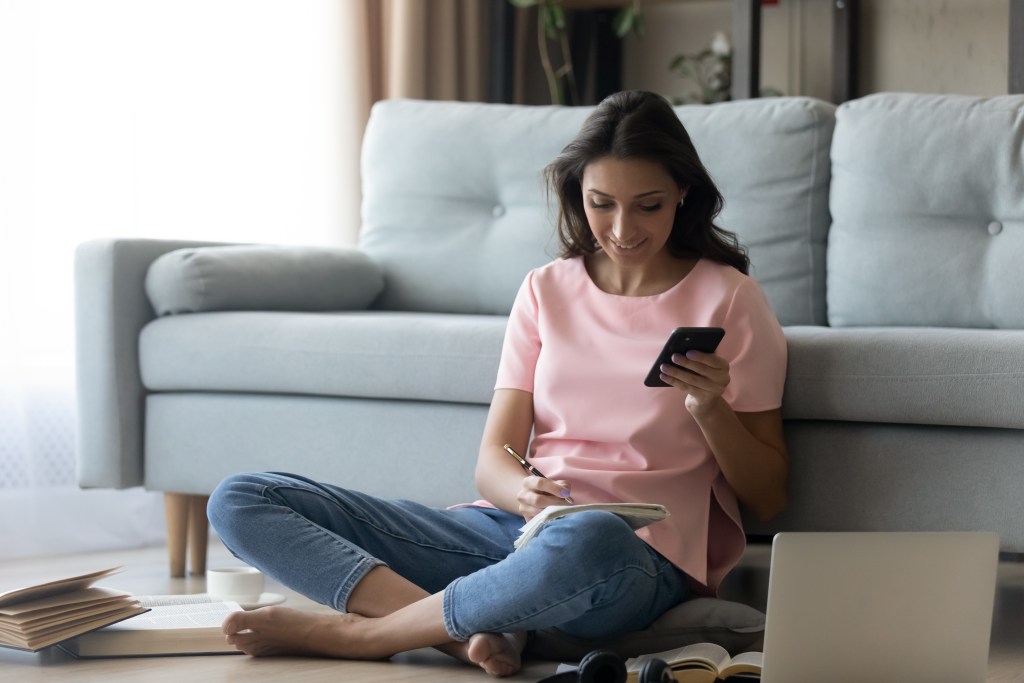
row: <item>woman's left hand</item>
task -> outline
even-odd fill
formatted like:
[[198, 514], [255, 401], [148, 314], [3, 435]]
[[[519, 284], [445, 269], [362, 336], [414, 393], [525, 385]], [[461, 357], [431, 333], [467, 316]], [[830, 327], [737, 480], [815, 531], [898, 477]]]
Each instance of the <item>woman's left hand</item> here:
[[686, 393], [685, 405], [688, 411], [695, 417], [712, 408], [720, 399], [730, 381], [730, 364], [726, 359], [715, 354], [696, 351], [690, 351], [685, 354], [673, 354], [671, 364], [662, 364], [661, 369], [661, 379], [672, 386]]

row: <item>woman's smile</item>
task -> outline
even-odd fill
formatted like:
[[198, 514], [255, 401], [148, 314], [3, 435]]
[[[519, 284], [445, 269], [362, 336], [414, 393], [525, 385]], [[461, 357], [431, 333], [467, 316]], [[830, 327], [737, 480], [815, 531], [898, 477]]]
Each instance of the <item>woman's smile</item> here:
[[637, 251], [647, 240], [647, 238], [635, 239], [627, 241], [622, 240], [618, 240], [614, 238], [609, 238], [609, 242], [619, 251], [626, 254]]
[[582, 180], [584, 208], [589, 226], [597, 245], [621, 268], [646, 270], [673, 259], [665, 247], [672, 231], [678, 203], [686, 195], [686, 189], [679, 187], [664, 167], [655, 162], [641, 159], [620, 159], [610, 155], [593, 161], [585, 167]]

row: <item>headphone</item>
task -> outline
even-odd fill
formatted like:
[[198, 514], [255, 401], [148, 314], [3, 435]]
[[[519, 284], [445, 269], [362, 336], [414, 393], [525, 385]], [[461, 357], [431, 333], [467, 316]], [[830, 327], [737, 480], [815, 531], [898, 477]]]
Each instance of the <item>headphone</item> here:
[[[607, 650], [596, 650], [584, 656], [576, 670], [556, 674], [543, 679], [537, 683], [627, 683], [627, 674], [625, 664], [621, 656]], [[663, 660], [655, 658], [647, 661], [639, 672], [638, 683], [675, 683], [670, 666]]]

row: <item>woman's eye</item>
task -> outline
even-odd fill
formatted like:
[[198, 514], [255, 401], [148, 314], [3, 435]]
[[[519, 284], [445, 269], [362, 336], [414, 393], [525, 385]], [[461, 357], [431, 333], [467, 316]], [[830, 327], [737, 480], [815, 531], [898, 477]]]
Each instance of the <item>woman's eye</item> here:
[[660, 202], [652, 205], [642, 205], [639, 207], [642, 211], [649, 212], [655, 212], [661, 209], [662, 206]]
[[598, 204], [598, 203], [591, 201], [590, 206], [595, 209], [605, 209], [611, 207], [611, 204], [609, 203]]

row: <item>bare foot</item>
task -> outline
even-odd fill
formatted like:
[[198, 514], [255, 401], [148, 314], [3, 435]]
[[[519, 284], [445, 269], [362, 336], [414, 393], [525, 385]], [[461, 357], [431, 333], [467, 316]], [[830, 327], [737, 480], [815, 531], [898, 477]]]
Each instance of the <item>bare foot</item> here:
[[476, 665], [492, 676], [509, 676], [521, 669], [521, 654], [526, 642], [526, 633], [509, 634], [477, 633], [464, 643], [441, 643], [447, 636], [442, 626], [427, 630], [426, 635], [409, 634], [416, 627], [400, 623], [395, 626], [393, 617], [369, 618], [349, 613], [314, 613], [279, 607], [268, 607], [248, 612], [233, 612], [224, 621], [222, 627], [228, 643], [245, 653], [254, 656], [293, 655], [322, 656], [352, 659], [383, 659], [402, 651], [431, 645], [464, 662]]
[[466, 653], [470, 662], [479, 666], [488, 674], [498, 677], [507, 676], [517, 673], [521, 667], [521, 653], [525, 645], [526, 639], [526, 633], [507, 634], [489, 633], [481, 633], [472, 635], [467, 643]]
[[222, 627], [229, 644], [251, 656], [294, 655], [315, 655], [346, 658], [375, 659], [386, 657], [395, 653], [382, 651], [378, 652], [365, 636], [367, 619], [353, 614], [319, 614], [278, 607], [268, 607], [248, 612], [234, 612], [224, 620]]

